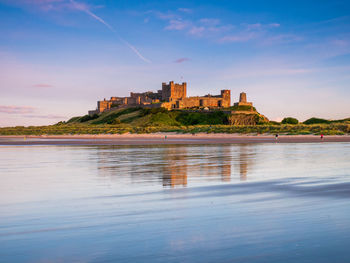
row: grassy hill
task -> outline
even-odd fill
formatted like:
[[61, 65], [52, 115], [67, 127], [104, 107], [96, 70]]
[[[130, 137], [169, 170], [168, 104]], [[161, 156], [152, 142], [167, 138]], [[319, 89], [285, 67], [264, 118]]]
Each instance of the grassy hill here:
[[179, 126], [186, 125], [184, 126], [193, 125], [223, 125], [228, 124], [228, 117], [230, 116], [222, 111], [207, 112], [175, 111], [169, 111], [163, 108], [146, 109], [138, 108], [127, 108], [125, 109], [119, 109], [93, 116], [86, 115], [81, 117], [74, 117], [67, 121], [67, 124], [89, 124], [93, 125], [102, 124], [128, 124], [132, 126]]
[[92, 116], [87, 115], [78, 117], [74, 117], [65, 122], [60, 122], [54, 125], [44, 126], [33, 126], [25, 127], [21, 126], [13, 127], [0, 128], [0, 135], [35, 135], [50, 134], [54, 135], [67, 134], [102, 134], [143, 133], [165, 132], [194, 133], [202, 132], [207, 133], [219, 133], [270, 134], [314, 134], [337, 135], [350, 134], [350, 118], [341, 120], [327, 120], [316, 118], [312, 118], [302, 123], [294, 124], [283, 124], [276, 122], [269, 122], [266, 118], [255, 111], [245, 114], [241, 112], [233, 114], [218, 110], [216, 111], [205, 111], [177, 110], [171, 111], [161, 108], [150, 109], [134, 108], [127, 108], [123, 109], [118, 109]]

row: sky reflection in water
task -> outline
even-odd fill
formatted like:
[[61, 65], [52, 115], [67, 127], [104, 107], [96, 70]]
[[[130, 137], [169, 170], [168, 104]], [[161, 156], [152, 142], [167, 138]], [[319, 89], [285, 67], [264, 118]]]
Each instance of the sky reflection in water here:
[[350, 256], [347, 246], [350, 241], [350, 143], [327, 143], [322, 144], [279, 144], [160, 146], [147, 147], [127, 146], [0, 146], [0, 262], [59, 262], [63, 261], [94, 262], [226, 262], [346, 262]]

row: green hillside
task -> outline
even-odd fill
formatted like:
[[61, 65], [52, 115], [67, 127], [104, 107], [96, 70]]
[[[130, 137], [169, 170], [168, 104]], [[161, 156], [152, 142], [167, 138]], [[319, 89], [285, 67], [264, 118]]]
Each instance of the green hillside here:
[[302, 123], [291, 117], [287, 117], [283, 123], [268, 121], [265, 117], [254, 110], [246, 113], [240, 111], [232, 114], [227, 111], [218, 110], [214, 111], [176, 110], [171, 111], [161, 108], [150, 109], [134, 108], [124, 108], [102, 113], [98, 115], [91, 116], [87, 115], [78, 117], [74, 117], [67, 121], [60, 122], [54, 125], [42, 126], [33, 126], [25, 127], [21, 126], [0, 128], [0, 135], [36, 135], [49, 134], [53, 135], [68, 134], [106, 134], [139, 133], [171, 132], [184, 133], [196, 133], [200, 132], [209, 133], [232, 133], [255, 134], [314, 134], [337, 135], [350, 134], [350, 118], [339, 120], [327, 120], [316, 118], [312, 118]]
[[229, 123], [228, 118], [230, 116], [222, 111], [206, 112], [201, 112], [183, 111], [179, 110], [175, 111], [169, 111], [163, 108], [146, 109], [136, 108], [127, 108], [125, 109], [120, 109], [92, 116], [87, 115], [80, 117], [74, 117], [67, 121], [67, 124], [88, 124], [92, 125], [105, 124], [128, 124], [132, 126], [179, 126], [186, 125], [184, 126], [193, 125], [224, 125]]

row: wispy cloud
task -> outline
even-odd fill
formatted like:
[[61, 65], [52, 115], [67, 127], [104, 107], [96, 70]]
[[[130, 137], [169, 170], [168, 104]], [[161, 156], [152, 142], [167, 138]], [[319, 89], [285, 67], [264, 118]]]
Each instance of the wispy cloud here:
[[236, 35], [227, 35], [223, 37], [219, 40], [219, 42], [224, 43], [233, 43], [242, 42], [246, 42], [250, 40], [255, 39], [259, 36], [259, 34], [251, 32], [247, 32], [243, 33], [240, 33]]
[[190, 23], [188, 21], [176, 20], [170, 20], [169, 23], [170, 24], [165, 27], [165, 30], [183, 30], [190, 26]]
[[[221, 19], [204, 17], [199, 19], [192, 20], [187, 17], [182, 16], [180, 12], [173, 12], [161, 13], [154, 11], [150, 11], [158, 18], [167, 21], [168, 25], [165, 25], [164, 30], [171, 31], [176, 31], [183, 32], [188, 35], [193, 37], [210, 39], [218, 43], [234, 43], [251, 41], [257, 39], [261, 39], [269, 37], [268, 32], [281, 26], [279, 23], [244, 23], [236, 25], [222, 23]], [[294, 39], [290, 38], [291, 42]]]
[[[228, 34], [220, 38], [219, 41], [221, 43], [231, 43], [246, 42], [257, 39], [262, 42], [267, 43], [273, 44], [273, 40], [275, 40], [275, 43], [282, 40], [285, 36], [286, 39], [288, 37], [286, 36], [279, 35], [279, 37], [275, 36], [268, 36], [267, 34], [267, 30], [280, 27], [280, 24], [276, 23], [270, 23], [266, 24], [258, 23], [254, 23], [252, 24], [241, 24], [242, 27], [237, 30], [232, 34]], [[292, 41], [294, 39], [290, 38], [288, 38]]]
[[17, 1], [9, 0], [2, 0], [2, 2], [5, 2], [14, 5], [22, 7], [39, 9], [42, 11], [47, 12], [54, 11], [71, 10], [76, 8], [68, 1], [70, 0], [15, 0]]
[[48, 119], [67, 119], [67, 117], [62, 115], [50, 114], [37, 114], [38, 110], [37, 108], [29, 106], [24, 106], [4, 105], [0, 105], [0, 114], [8, 114], [15, 115], [19, 116], [23, 118], [29, 118]]
[[61, 115], [57, 115], [53, 114], [43, 115], [32, 114], [30, 115], [23, 115], [22, 117], [28, 118], [32, 118], [49, 119], [65, 119], [68, 117]]
[[28, 106], [12, 106], [14, 105], [8, 106], [4, 105], [0, 105], [0, 113], [13, 114], [26, 114], [35, 112], [36, 108]]
[[192, 10], [188, 8], [178, 8], [178, 11], [185, 13], [189, 13], [187, 14], [192, 13]]
[[258, 23], [248, 24], [245, 23], [241, 25], [246, 28], [248, 30], [264, 30], [269, 29], [276, 28], [280, 27], [280, 24], [278, 23], [267, 23], [269, 24]]
[[217, 37], [217, 33], [218, 34], [225, 32], [233, 28], [233, 25], [221, 25], [219, 19], [212, 19], [204, 18], [197, 21], [185, 20], [180, 18], [168, 20], [168, 24], [163, 28], [168, 31], [182, 31], [189, 35], [196, 37], [205, 37], [209, 38], [213, 37]]
[[333, 45], [341, 48], [344, 47], [349, 47], [350, 45], [350, 41], [345, 39], [334, 39], [330, 41], [332, 45], [333, 43]]
[[190, 30], [187, 32], [191, 35], [196, 36], [202, 36], [204, 33], [206, 29], [204, 26], [192, 26]]
[[268, 27], [275, 28], [280, 27], [280, 24], [278, 23], [272, 23], [267, 25], [270, 26]]
[[43, 83], [39, 83], [39, 84], [32, 85], [33, 88], [51, 88], [55, 86], [52, 85]]
[[190, 59], [185, 57], [184, 58], [180, 58], [175, 60], [174, 63], [182, 63], [188, 61], [190, 61]]
[[147, 15], [152, 15], [157, 18], [161, 20], [168, 20], [179, 19], [181, 16], [174, 13], [168, 12], [162, 12], [154, 10], [149, 10], [143, 13]]
[[276, 34], [278, 35], [269, 36], [264, 38], [264, 40], [260, 43], [269, 45], [287, 43], [294, 42], [298, 42], [303, 40], [303, 37], [292, 34]]
[[220, 20], [219, 19], [209, 18], [203, 18], [198, 21], [202, 24], [203, 24], [207, 26], [216, 26], [220, 24]]

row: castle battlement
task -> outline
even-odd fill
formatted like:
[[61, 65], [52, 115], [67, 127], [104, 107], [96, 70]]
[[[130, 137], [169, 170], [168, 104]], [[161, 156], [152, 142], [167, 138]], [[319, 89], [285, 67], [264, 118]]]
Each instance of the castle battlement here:
[[[141, 93], [130, 92], [130, 97], [111, 97], [110, 100], [97, 101], [97, 110], [89, 111], [89, 115], [96, 114], [111, 110], [112, 108], [139, 107], [147, 107], [151, 108], [162, 107], [169, 110], [173, 109], [204, 108], [216, 109], [217, 108], [227, 108], [231, 106], [231, 90], [221, 90], [220, 95], [211, 95], [187, 97], [187, 83], [185, 82], [181, 83], [181, 84], [171, 81], [168, 83], [162, 82], [162, 89], [155, 92], [149, 91]], [[252, 103], [246, 101], [246, 93], [241, 93], [239, 102], [234, 105], [252, 105]]]

